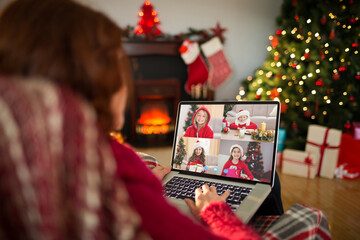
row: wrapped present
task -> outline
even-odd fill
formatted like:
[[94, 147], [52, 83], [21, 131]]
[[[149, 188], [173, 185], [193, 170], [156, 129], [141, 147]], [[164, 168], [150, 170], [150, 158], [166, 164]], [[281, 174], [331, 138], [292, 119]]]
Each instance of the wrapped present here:
[[309, 178], [314, 178], [317, 172], [318, 165], [319, 161], [319, 156], [317, 153], [313, 153], [296, 150], [289, 149], [285, 149], [283, 152], [282, 165], [282, 173], [297, 176]]
[[339, 166], [346, 163], [352, 166], [359, 167], [360, 169], [360, 154], [356, 150], [360, 149], [360, 140], [356, 140], [353, 136], [352, 134], [347, 133], [343, 133], [342, 136], [339, 154], [338, 165]]
[[360, 177], [360, 168], [355, 166], [352, 166], [346, 163], [344, 164], [342, 164], [336, 168], [335, 172], [335, 176], [338, 178], [345, 179], [349, 179], [351, 180], [356, 179]]
[[190, 163], [189, 166], [190, 164], [189, 169], [189, 171], [196, 172], [203, 172], [204, 170], [204, 166], [201, 164]]
[[353, 122], [353, 123], [354, 139], [359, 140], [360, 140], [360, 122]]
[[328, 178], [332, 179], [334, 177], [334, 173], [337, 166], [338, 159], [342, 132], [337, 129], [330, 129], [326, 127], [318, 125], [310, 125], [308, 129], [307, 140], [306, 144], [305, 151], [308, 152], [319, 154], [319, 166], [317, 172], [319, 176]]

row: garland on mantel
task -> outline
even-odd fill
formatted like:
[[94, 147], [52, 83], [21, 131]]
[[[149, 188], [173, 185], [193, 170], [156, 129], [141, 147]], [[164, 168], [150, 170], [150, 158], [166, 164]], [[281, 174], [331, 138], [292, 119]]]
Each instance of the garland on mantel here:
[[180, 42], [186, 39], [188, 39], [192, 41], [205, 42], [216, 36], [220, 38], [221, 42], [224, 43], [225, 39], [223, 34], [227, 29], [221, 27], [219, 21], [214, 28], [206, 29], [197, 29], [190, 27], [187, 32], [184, 32], [174, 35], [166, 33], [162, 33], [150, 39], [143, 35], [139, 35], [135, 33], [135, 28], [129, 25], [123, 29], [122, 27], [123, 37], [128, 41], [146, 41], [150, 40], [169, 41], [178, 41]]

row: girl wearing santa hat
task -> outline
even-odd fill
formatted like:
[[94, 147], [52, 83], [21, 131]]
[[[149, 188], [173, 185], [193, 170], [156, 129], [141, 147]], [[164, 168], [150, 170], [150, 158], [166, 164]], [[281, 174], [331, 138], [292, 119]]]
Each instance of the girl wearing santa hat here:
[[250, 121], [250, 115], [249, 111], [245, 110], [240, 110], [236, 115], [236, 117], [235, 122], [230, 124], [230, 129], [237, 129], [241, 128], [252, 129], [257, 129], [257, 125], [254, 123]]
[[204, 167], [206, 166], [205, 163], [205, 153], [203, 144], [198, 140], [194, 145], [193, 149], [193, 153], [191, 157], [189, 159], [188, 163], [186, 167], [186, 170], [190, 171], [199, 172], [205, 172]]
[[246, 157], [243, 149], [240, 145], [236, 144], [231, 146], [230, 151], [230, 156], [228, 160], [224, 165], [221, 175], [224, 176], [239, 178], [245, 178], [240, 175], [242, 171], [246, 174], [248, 179], [253, 180], [254, 178], [247, 166], [247, 165], [242, 161], [246, 159]]
[[213, 131], [209, 125], [208, 127], [208, 124], [210, 120], [210, 114], [208, 110], [205, 106], [201, 106], [195, 113], [192, 119], [192, 123], [194, 124], [187, 128], [186, 133], [185, 131], [184, 137], [209, 138], [213, 139]]

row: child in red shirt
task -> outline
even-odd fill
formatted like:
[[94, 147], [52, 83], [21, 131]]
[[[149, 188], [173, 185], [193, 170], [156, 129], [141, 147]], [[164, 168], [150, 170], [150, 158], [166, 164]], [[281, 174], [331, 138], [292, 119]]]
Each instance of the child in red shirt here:
[[190, 171], [201, 172], [205, 172], [204, 167], [206, 166], [205, 163], [205, 153], [203, 145], [200, 141], [197, 141], [194, 145], [193, 150], [194, 148], [192, 156], [190, 157], [188, 163], [186, 167], [186, 170]]
[[256, 129], [258, 128], [256, 124], [250, 121], [250, 115], [249, 111], [245, 110], [240, 110], [236, 115], [236, 117], [235, 122], [230, 124], [230, 129], [237, 129], [241, 128], [252, 129]]
[[[247, 178], [251, 180], [254, 179], [254, 178], [247, 166], [242, 160], [246, 159], [243, 148], [240, 145], [236, 144], [232, 146], [231, 145], [230, 152], [231, 156], [230, 156], [228, 161], [224, 164], [223, 170], [221, 175], [224, 176], [240, 178]], [[243, 177], [241, 173], [243, 170], [247, 177]]]
[[208, 124], [211, 118], [210, 114], [208, 110], [205, 106], [201, 106], [195, 113], [192, 119], [192, 126], [188, 127], [184, 135], [184, 137], [188, 137], [207, 138], [213, 138], [213, 131]]

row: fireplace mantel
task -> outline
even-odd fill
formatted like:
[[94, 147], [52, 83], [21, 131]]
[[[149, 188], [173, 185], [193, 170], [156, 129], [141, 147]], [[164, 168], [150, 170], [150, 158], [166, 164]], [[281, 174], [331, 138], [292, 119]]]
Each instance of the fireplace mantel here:
[[181, 42], [177, 41], [124, 41], [123, 45], [124, 49], [128, 55], [129, 56], [135, 56], [156, 55], [160, 55], [177, 56], [181, 57], [178, 50], [181, 44]]

